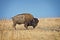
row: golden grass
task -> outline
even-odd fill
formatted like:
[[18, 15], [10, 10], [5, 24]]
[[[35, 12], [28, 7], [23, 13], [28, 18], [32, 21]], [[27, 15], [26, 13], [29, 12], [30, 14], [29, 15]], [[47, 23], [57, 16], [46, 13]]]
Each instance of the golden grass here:
[[[58, 27], [59, 29], [60, 25], [60, 18], [43, 18], [39, 19], [39, 22], [36, 28], [34, 30], [31, 25], [30, 27], [29, 25], [29, 30], [26, 30], [23, 24], [21, 25], [16, 25], [17, 30], [14, 30], [13, 26], [11, 25], [13, 25], [12, 20], [0, 20], [0, 40], [60, 40], [60, 32], [56, 31], [49, 30], [45, 30], [44, 28], [52, 28], [50, 27], [57, 28]], [[43, 29], [41, 29], [42, 27]], [[3, 29], [4, 29], [4, 30], [3, 31]]]
[[52, 27], [60, 26], [60, 18], [40, 18], [42, 19], [38, 19], [40, 20], [39, 23], [40, 25], [38, 26], [44, 26], [47, 27], [45, 26], [50, 27], [54, 26]]

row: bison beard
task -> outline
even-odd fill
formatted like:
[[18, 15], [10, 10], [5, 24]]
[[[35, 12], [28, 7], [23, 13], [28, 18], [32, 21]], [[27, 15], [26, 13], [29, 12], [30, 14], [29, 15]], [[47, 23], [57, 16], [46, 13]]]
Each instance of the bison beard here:
[[33, 26], [33, 28], [35, 28], [38, 22], [38, 19], [33, 17], [32, 15], [27, 13], [22, 13], [24, 14], [19, 14], [13, 17], [12, 16], [13, 26], [16, 30], [16, 26], [15, 28], [16, 24], [24, 24], [24, 26], [27, 30], [28, 28], [28, 26]]

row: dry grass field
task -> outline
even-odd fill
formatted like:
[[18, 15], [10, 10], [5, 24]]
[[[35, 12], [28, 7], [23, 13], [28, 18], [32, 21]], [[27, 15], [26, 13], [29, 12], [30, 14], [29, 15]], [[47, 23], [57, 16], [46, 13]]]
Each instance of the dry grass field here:
[[13, 25], [12, 20], [0, 20], [0, 40], [60, 40], [60, 18], [41, 18], [40, 17], [39, 22], [36, 28], [34, 29], [33, 30], [32, 26], [27, 27], [30, 29], [28, 30], [26, 30], [23, 24], [21, 25], [16, 25], [16, 28], [18, 29], [15, 30], [12, 25]]

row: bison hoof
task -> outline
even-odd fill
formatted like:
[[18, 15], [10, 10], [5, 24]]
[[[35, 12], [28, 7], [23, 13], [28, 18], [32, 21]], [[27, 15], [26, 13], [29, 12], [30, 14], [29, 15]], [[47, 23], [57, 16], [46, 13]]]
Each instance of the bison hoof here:
[[35, 27], [36, 26], [32, 27], [35, 28]]

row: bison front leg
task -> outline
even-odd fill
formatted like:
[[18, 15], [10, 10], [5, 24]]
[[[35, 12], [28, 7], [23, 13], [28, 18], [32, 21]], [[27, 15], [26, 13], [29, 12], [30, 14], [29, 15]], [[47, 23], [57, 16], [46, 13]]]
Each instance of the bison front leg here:
[[33, 26], [34, 29], [36, 26]]
[[33, 25], [33, 28], [37, 27], [35, 26], [37, 25]]
[[24, 26], [27, 30], [28, 28], [27, 23], [25, 23]]

